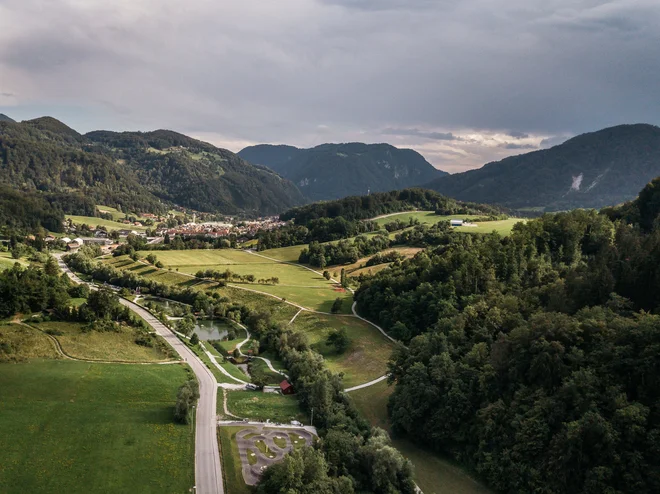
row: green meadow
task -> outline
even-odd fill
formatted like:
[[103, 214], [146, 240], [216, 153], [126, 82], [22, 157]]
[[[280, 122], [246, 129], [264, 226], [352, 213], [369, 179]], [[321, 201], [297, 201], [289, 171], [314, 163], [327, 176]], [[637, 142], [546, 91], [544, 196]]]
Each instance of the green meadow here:
[[[343, 382], [347, 388], [374, 380], [387, 372], [387, 362], [395, 345], [371, 325], [357, 318], [348, 316], [328, 316], [303, 312], [296, 319], [292, 325], [292, 329], [305, 333], [312, 348], [323, 355], [329, 369], [335, 372], [344, 372]], [[326, 341], [330, 332], [341, 328], [346, 329], [350, 342], [349, 348], [342, 353], [338, 353], [335, 348], [327, 345]]]
[[65, 215], [66, 219], [70, 219], [73, 223], [78, 225], [85, 224], [94, 227], [104, 226], [109, 230], [115, 230], [126, 229], [140, 231], [144, 231], [149, 227], [142, 226], [130, 225], [119, 222], [95, 217], [72, 215]]
[[133, 365], [88, 363], [62, 360], [36, 360], [17, 364], [0, 364], [0, 450], [2, 454], [0, 465], [0, 492], [7, 493], [55, 494], [94, 493], [104, 494], [133, 492], [148, 493], [187, 493], [194, 483], [194, 438], [191, 426], [174, 424], [173, 411], [178, 387], [190, 377], [186, 368], [180, 365]]
[[[275, 277], [279, 279], [279, 283], [275, 285], [269, 284], [230, 282], [236, 287], [253, 290], [275, 296], [313, 310], [328, 312], [336, 298], [344, 298], [343, 313], [349, 313], [352, 298], [351, 294], [339, 288], [333, 283], [328, 281], [319, 274], [302, 266], [275, 261], [240, 250], [222, 249], [218, 250], [155, 251], [157, 257], [165, 266], [164, 273], [171, 269], [175, 272], [192, 275], [201, 270], [229, 271], [242, 275], [254, 275], [257, 280]], [[131, 269], [142, 275], [151, 274], [155, 275], [156, 268], [149, 266], [143, 268], [131, 266]], [[150, 252], [144, 251], [141, 255], [145, 256]]]

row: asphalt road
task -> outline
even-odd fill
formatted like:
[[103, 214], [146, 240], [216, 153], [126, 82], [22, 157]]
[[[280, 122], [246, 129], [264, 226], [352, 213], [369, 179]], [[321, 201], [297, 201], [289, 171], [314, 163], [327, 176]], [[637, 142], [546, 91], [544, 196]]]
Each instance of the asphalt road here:
[[[212, 373], [205, 365], [178, 337], [156, 318], [143, 308], [132, 302], [120, 298], [120, 303], [135, 312], [147, 322], [160, 336], [164, 338], [189, 365], [197, 377], [200, 387], [200, 398], [196, 409], [195, 418], [196, 433], [195, 442], [195, 472], [196, 492], [202, 494], [225, 494], [217, 437], [216, 424], [216, 405], [218, 384]], [[74, 282], [83, 283], [81, 279], [66, 266], [60, 256], [56, 256], [59, 266]]]

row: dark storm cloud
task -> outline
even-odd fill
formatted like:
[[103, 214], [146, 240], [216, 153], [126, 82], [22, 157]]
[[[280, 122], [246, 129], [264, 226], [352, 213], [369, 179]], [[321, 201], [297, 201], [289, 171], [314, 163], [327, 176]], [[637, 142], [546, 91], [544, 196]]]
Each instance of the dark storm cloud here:
[[458, 136], [454, 136], [451, 132], [447, 133], [439, 132], [431, 132], [421, 131], [417, 129], [408, 129], [386, 128], [381, 133], [382, 135], [403, 136], [410, 136], [419, 137], [427, 139], [446, 141], [459, 140]]
[[521, 0], [467, 0], [460, 2], [421, 0], [285, 0], [274, 2], [187, 1], [185, 9], [175, 0], [50, 0], [0, 0], [0, 68], [2, 91], [20, 96], [0, 95], [0, 110], [72, 105], [84, 109], [70, 124], [83, 131], [104, 127], [142, 129], [167, 127], [199, 135], [233, 149], [254, 142], [282, 142], [306, 147], [328, 141], [382, 141], [384, 135], [396, 145], [410, 146], [433, 157], [457, 151], [456, 167], [473, 167], [528, 147], [509, 147], [505, 144], [546, 147], [556, 139], [621, 123], [660, 123], [660, 49], [660, 3], [656, 0], [555, 0], [548, 2]]

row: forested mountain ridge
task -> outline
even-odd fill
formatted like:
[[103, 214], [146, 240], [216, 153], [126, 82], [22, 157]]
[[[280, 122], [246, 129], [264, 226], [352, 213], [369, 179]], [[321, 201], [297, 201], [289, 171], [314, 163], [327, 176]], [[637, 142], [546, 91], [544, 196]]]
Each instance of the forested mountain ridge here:
[[397, 348], [390, 362], [391, 381], [397, 385], [388, 405], [394, 431], [448, 454], [474, 469], [496, 492], [592, 494], [605, 492], [650, 494], [660, 492], [660, 323], [660, 184], [660, 178], [647, 186], [633, 203], [601, 212], [580, 210], [551, 214], [515, 226], [510, 237], [465, 235], [447, 230], [435, 246], [410, 260], [397, 263], [364, 281], [356, 293], [357, 310], [407, 344]]
[[231, 152], [172, 131], [158, 130], [151, 132], [121, 132], [97, 131], [86, 134], [86, 138], [97, 144], [101, 152], [108, 153], [135, 172], [140, 182], [161, 199], [201, 211], [218, 211], [228, 214], [243, 212], [267, 214], [275, 214], [287, 208], [305, 202], [302, 194], [292, 183], [269, 170], [251, 165]]
[[310, 200], [330, 200], [355, 195], [364, 195], [370, 192], [381, 192], [420, 185], [446, 173], [435, 168], [418, 153], [410, 149], [400, 149], [387, 144], [344, 143], [346, 144], [324, 144], [308, 149], [301, 149], [290, 146], [259, 145], [247, 147], [237, 154], [251, 162], [269, 167], [281, 175], [293, 181]]
[[293, 184], [270, 171], [251, 165], [230, 152], [172, 131], [136, 132], [121, 133], [100, 131], [82, 135], [52, 117], [43, 117], [19, 123], [0, 121], [0, 183], [16, 189], [57, 193], [82, 192], [97, 203], [143, 212], [162, 212], [175, 205], [206, 211], [230, 214], [275, 214], [303, 202], [303, 197]]
[[15, 121], [6, 115], [1, 113], [0, 114], [0, 122], [4, 122], [2, 121], [9, 122], [15, 122]]
[[652, 179], [660, 174], [660, 127], [646, 124], [617, 126], [577, 136], [558, 146], [507, 158], [486, 164], [482, 168], [439, 178], [425, 185], [443, 194], [463, 200], [501, 205], [514, 209], [535, 208], [548, 211], [567, 210], [575, 208], [598, 208], [615, 205], [634, 199], [641, 188]]
[[161, 211], [165, 209], [163, 204], [140, 184], [136, 176], [130, 169], [120, 166], [112, 159], [105, 155], [89, 151], [80, 135], [57, 120], [46, 118], [20, 123], [0, 122], [0, 184], [24, 191], [40, 191], [48, 193], [59, 193], [79, 191], [97, 203], [112, 206], [118, 205], [142, 211]]

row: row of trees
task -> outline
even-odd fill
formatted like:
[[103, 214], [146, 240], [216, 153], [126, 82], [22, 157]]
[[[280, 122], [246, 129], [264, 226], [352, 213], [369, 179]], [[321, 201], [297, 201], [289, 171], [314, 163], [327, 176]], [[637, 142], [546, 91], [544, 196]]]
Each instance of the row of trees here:
[[315, 241], [309, 244], [308, 248], [303, 248], [299, 256], [299, 263], [308, 264], [322, 269], [329, 265], [348, 264], [355, 263], [362, 257], [372, 255], [385, 249], [390, 246], [390, 241], [388, 237], [383, 235], [377, 235], [370, 237], [360, 235], [352, 241], [348, 240], [341, 240], [335, 243], [329, 243], [323, 244]]
[[657, 446], [660, 435], [660, 317], [649, 313], [660, 310], [660, 229], [645, 231], [637, 226], [611, 220], [592, 211], [574, 211], [539, 218], [516, 226], [509, 237], [441, 233], [439, 246], [367, 279], [356, 292], [357, 309], [409, 346], [397, 348], [388, 367], [396, 387], [389, 404], [394, 431], [451, 455], [474, 469], [498, 492], [599, 493], [633, 492], [648, 493], [660, 491], [660, 463]]

